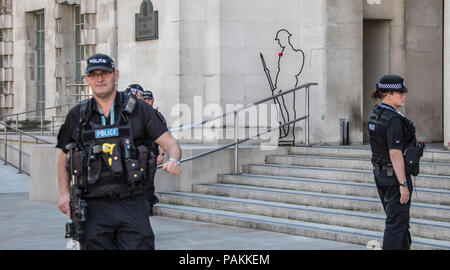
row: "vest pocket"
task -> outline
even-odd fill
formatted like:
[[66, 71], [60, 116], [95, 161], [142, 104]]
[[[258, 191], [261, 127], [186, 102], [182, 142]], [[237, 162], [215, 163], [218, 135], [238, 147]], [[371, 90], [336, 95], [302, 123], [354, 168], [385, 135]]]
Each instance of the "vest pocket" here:
[[135, 184], [143, 179], [145, 175], [145, 169], [142, 165], [140, 161], [141, 160], [133, 159], [127, 159], [129, 160], [125, 160], [125, 166], [127, 173], [127, 178], [128, 182], [132, 185], [136, 185]]
[[95, 184], [98, 180], [100, 176], [102, 167], [101, 161], [102, 161], [100, 157], [96, 155], [90, 160], [87, 170], [87, 178], [88, 184]]

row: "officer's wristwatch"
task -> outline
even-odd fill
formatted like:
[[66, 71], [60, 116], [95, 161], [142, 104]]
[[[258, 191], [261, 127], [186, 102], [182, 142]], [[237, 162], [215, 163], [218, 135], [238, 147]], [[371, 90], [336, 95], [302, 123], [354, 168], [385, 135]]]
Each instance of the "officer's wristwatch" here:
[[404, 183], [400, 183], [400, 186], [407, 187], [407, 181], [402, 182]]
[[171, 161], [175, 163], [179, 166], [181, 165], [181, 162], [180, 161], [173, 158], [169, 158], [168, 161]]

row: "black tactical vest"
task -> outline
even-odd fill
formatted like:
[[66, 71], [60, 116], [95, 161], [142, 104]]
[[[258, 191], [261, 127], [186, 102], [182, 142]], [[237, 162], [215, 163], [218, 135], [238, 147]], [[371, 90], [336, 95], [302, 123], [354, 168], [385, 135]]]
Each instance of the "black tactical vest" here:
[[409, 146], [416, 146], [417, 142], [415, 134], [415, 128], [412, 122], [398, 113], [382, 105], [383, 106], [376, 106], [373, 111], [369, 119], [368, 124], [370, 139], [370, 143], [372, 151], [372, 163], [379, 166], [391, 164], [387, 138], [387, 130], [389, 121], [395, 117], [402, 119], [402, 128], [405, 144], [401, 150], [404, 151]]
[[124, 197], [123, 195], [140, 192], [145, 186], [150, 174], [154, 174], [156, 168], [155, 164], [156, 158], [154, 154], [149, 152], [148, 146], [143, 142], [140, 144], [133, 141], [133, 130], [124, 109], [127, 105], [123, 102], [126, 102], [131, 98], [136, 98], [132, 95], [118, 92], [120, 103], [119, 119], [114, 124], [105, 126], [95, 123], [91, 120], [92, 112], [90, 111], [92, 106], [91, 101], [81, 104], [80, 111], [80, 126], [78, 130], [78, 139], [77, 143], [83, 155], [82, 167], [80, 175], [86, 184], [86, 193], [84, 197], [89, 198], [109, 197], [114, 198]]

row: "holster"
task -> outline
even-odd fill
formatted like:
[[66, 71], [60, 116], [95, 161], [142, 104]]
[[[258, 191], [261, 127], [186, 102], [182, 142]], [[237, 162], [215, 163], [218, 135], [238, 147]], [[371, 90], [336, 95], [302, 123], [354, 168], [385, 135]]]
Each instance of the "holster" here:
[[101, 174], [102, 166], [102, 160], [100, 156], [98, 155], [93, 155], [89, 162], [89, 165], [87, 169], [87, 178], [88, 184], [95, 184], [98, 180]]
[[84, 155], [82, 151], [75, 151], [74, 150], [72, 160], [73, 158], [73, 171], [70, 173], [72, 174], [79, 177], [80, 176], [83, 174], [84, 162]]

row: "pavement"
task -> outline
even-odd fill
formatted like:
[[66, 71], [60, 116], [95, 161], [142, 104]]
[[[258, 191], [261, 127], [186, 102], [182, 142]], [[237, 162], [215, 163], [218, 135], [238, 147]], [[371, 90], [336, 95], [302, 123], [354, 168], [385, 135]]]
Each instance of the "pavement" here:
[[[266, 231], [200, 222], [158, 216], [154, 216], [150, 218], [155, 237], [155, 245], [157, 250], [368, 250], [365, 246], [351, 244], [320, 239]], [[29, 201], [29, 191], [30, 177], [25, 174], [18, 174], [18, 170], [0, 162], [0, 250], [65, 250], [67, 241], [64, 237], [67, 217], [58, 210], [57, 203]]]

